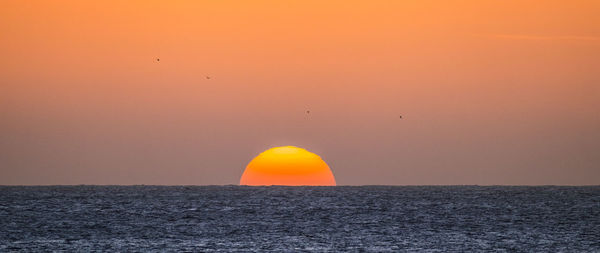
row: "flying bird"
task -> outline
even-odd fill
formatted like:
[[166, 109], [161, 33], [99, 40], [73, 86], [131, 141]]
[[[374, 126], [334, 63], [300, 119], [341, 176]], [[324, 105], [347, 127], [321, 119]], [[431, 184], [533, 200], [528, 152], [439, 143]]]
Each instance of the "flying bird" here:
[[210, 76], [206, 76], [206, 79], [210, 79], [211, 77]]
[[158, 58], [155, 60], [158, 62], [161, 60]]
[[305, 112], [308, 114], [311, 112], [308, 110]]

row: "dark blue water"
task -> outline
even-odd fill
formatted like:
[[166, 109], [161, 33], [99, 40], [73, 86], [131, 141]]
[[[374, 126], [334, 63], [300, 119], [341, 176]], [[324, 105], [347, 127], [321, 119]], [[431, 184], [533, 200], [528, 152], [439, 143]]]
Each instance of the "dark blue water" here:
[[257, 187], [223, 186], [180, 187], [140, 186], [52, 186], [48, 187], [0, 187], [0, 251], [38, 251], [43, 250], [100, 251], [302, 251], [484, 251], [497, 250], [538, 252], [543, 251], [600, 251], [600, 187], [492, 187], [458, 186], [389, 187], [384, 186], [342, 187]]

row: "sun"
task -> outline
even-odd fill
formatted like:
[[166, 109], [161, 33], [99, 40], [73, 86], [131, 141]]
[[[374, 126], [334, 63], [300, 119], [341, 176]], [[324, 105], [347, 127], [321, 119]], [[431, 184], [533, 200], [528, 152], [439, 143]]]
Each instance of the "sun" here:
[[302, 185], [315, 186], [336, 186], [335, 178], [328, 165], [317, 155], [304, 149], [292, 146], [284, 146], [282, 147], [274, 147], [263, 152], [253, 159], [247, 166], [240, 180], [240, 185], [251, 185], [255, 186], [262, 185], [277, 185], [298, 186]]

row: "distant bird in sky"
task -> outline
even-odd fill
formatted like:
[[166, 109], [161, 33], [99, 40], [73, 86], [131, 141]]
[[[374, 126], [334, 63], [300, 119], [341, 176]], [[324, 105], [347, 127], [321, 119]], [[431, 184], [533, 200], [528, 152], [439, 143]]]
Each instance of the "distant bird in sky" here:
[[404, 117], [401, 115], [398, 117], [401, 119]]
[[155, 60], [158, 62], [161, 60], [158, 58]]
[[206, 76], [206, 79], [211, 79], [211, 77], [210, 76]]
[[308, 110], [305, 112], [308, 114], [311, 112]]

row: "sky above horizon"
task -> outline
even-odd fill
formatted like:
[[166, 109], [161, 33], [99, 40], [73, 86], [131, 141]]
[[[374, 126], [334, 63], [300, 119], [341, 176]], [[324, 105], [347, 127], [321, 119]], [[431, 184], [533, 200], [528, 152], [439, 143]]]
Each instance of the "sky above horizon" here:
[[447, 185], [464, 184], [497, 185], [600, 185], [600, 1], [227, 1], [0, 1], [0, 147], [0, 185], [105, 184], [211, 185], [237, 184], [247, 163], [267, 148], [292, 145], [317, 153], [331, 167], [338, 185]]

